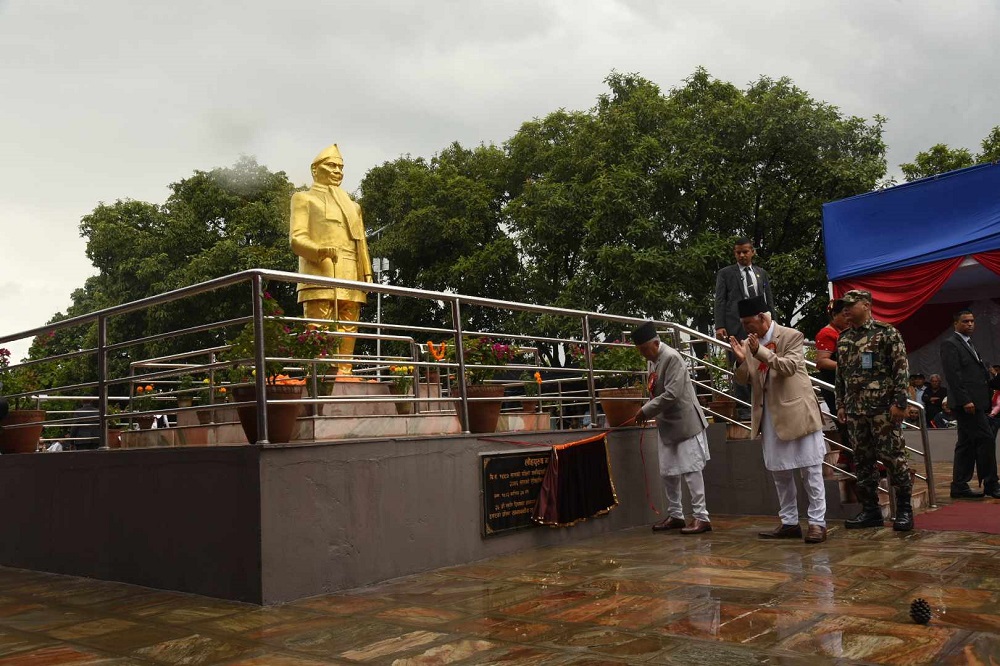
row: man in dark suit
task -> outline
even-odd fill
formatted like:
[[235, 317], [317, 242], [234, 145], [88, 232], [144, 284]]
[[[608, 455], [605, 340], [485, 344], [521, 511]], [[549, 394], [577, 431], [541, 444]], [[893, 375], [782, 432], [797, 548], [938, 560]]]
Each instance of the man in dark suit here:
[[[716, 337], [726, 342], [733, 336], [740, 342], [748, 336], [741, 323], [737, 304], [744, 299], [763, 296], [770, 312], [774, 316], [774, 301], [768, 275], [763, 269], [752, 264], [755, 252], [751, 239], [738, 237], [734, 242], [734, 253], [736, 264], [724, 267], [717, 272], [716, 281], [714, 315]], [[750, 392], [748, 387], [737, 384], [734, 388], [735, 397], [745, 402], [750, 401]], [[748, 408], [740, 407], [741, 417], [748, 417]], [[735, 359], [730, 353], [730, 362]]]
[[950, 492], [952, 498], [978, 499], [985, 496], [970, 489], [968, 483], [972, 478], [974, 467], [987, 496], [1000, 499], [994, 438], [988, 419], [991, 406], [991, 384], [1000, 383], [997, 379], [991, 380], [987, 366], [979, 356], [971, 339], [975, 326], [975, 317], [970, 310], [962, 310], [954, 315], [954, 333], [941, 342], [940, 351], [942, 364], [948, 388], [948, 400], [957, 421], [958, 435], [954, 456], [953, 475]]

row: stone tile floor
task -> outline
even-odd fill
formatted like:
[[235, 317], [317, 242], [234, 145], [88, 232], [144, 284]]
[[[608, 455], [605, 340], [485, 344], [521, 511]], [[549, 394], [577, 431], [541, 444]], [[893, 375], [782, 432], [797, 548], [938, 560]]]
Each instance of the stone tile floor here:
[[[846, 532], [839, 523], [832, 524], [828, 542], [818, 545], [757, 540], [755, 532], [775, 526], [774, 517], [715, 517], [713, 532], [690, 537], [638, 528], [561, 546], [544, 548], [413, 576], [362, 589], [267, 608], [93, 580], [0, 568], [0, 666], [56, 664], [401, 664], [809, 664], [992, 664], [1000, 660], [1000, 536], [953, 532], [894, 533], [890, 528]], [[936, 615], [929, 627], [913, 624], [908, 617], [909, 603], [917, 596], [928, 599]]]

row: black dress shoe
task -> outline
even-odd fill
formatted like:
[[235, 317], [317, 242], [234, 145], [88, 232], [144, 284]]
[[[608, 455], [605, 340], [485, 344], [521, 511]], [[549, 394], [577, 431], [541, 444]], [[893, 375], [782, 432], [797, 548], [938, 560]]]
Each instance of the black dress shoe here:
[[953, 489], [950, 493], [950, 497], [953, 499], [981, 499], [985, 496], [984, 493], [978, 493], [967, 487], [966, 489], [957, 491]]
[[985, 490], [984, 497], [998, 499], [1000, 499], [1000, 486], [995, 488]]

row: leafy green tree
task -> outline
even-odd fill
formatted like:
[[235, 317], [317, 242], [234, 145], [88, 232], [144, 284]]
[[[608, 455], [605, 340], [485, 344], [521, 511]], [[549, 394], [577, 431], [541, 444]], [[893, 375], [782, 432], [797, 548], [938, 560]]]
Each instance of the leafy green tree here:
[[[367, 173], [361, 184], [361, 202], [367, 229], [376, 236], [371, 243], [371, 255], [389, 258], [393, 283], [403, 286], [509, 300], [520, 266], [514, 242], [506, 232], [503, 215], [506, 187], [505, 154], [496, 146], [480, 146], [471, 150], [454, 143], [430, 160], [406, 157], [375, 167]], [[450, 325], [450, 312], [445, 305], [424, 300], [385, 298], [383, 320], [427, 326]], [[464, 325], [482, 330], [495, 329], [504, 325], [507, 315], [485, 309], [472, 311]]]
[[[81, 235], [87, 239], [86, 254], [99, 272], [72, 294], [72, 304], [65, 315], [57, 312], [51, 322], [140, 299], [249, 268], [263, 267], [295, 271], [298, 264], [288, 244], [287, 222], [289, 199], [294, 189], [283, 172], [274, 173], [245, 156], [232, 167], [199, 172], [170, 186], [171, 194], [163, 205], [130, 200], [98, 205], [80, 224]], [[109, 341], [122, 341], [249, 314], [250, 288], [229, 289], [146, 310], [109, 318]], [[220, 344], [228, 334], [223, 330], [153, 342], [117, 351], [110, 360], [112, 376], [126, 376], [129, 360]], [[50, 339], [35, 341], [29, 355], [34, 358], [96, 346], [96, 326], [60, 330]], [[49, 370], [49, 385], [63, 385], [95, 378], [94, 359], [72, 359]], [[294, 304], [294, 285], [276, 286], [272, 290], [290, 311]]]
[[976, 160], [980, 163], [985, 162], [993, 162], [1000, 161], [1000, 125], [993, 127], [989, 134], [981, 141], [981, 151], [977, 156]]
[[900, 164], [905, 180], [909, 182], [922, 178], [970, 166], [976, 164], [969, 150], [963, 148], [951, 149], [945, 144], [936, 144], [926, 151], [919, 152], [915, 157], [913, 162]]
[[525, 256], [527, 291], [537, 301], [616, 313], [690, 322], [706, 331], [710, 326], [715, 271], [732, 261], [732, 239], [743, 234], [753, 239], [775, 282], [778, 308], [783, 320], [800, 320], [805, 331], [820, 328], [826, 289], [820, 232], [822, 203], [871, 190], [885, 172], [882, 117], [871, 121], [842, 115], [836, 107], [816, 101], [787, 80], [761, 79], [742, 90], [699, 69], [681, 86], [664, 95], [657, 86], [637, 75], [611, 74], [606, 81], [610, 89], [587, 114], [560, 111], [525, 125], [507, 144], [512, 166], [510, 217]]

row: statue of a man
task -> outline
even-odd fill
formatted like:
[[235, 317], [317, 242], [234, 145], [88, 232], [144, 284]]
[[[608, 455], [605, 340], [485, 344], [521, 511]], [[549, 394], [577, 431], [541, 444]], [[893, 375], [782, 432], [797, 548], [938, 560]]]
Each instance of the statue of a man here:
[[[357, 281], [372, 282], [372, 270], [360, 208], [340, 186], [343, 178], [343, 161], [337, 145], [333, 144], [318, 154], [312, 163], [311, 170], [314, 182], [310, 190], [294, 193], [291, 200], [290, 231], [290, 247], [299, 257], [299, 273]], [[339, 319], [338, 331], [357, 333], [357, 325], [348, 322], [358, 322], [362, 302], [366, 302], [366, 292], [354, 289], [334, 288], [316, 284], [298, 283], [298, 302], [303, 304], [304, 317], [312, 319]], [[353, 356], [355, 338], [346, 336], [341, 338], [339, 354]], [[352, 363], [338, 363], [338, 372], [342, 375], [351, 375]]]

